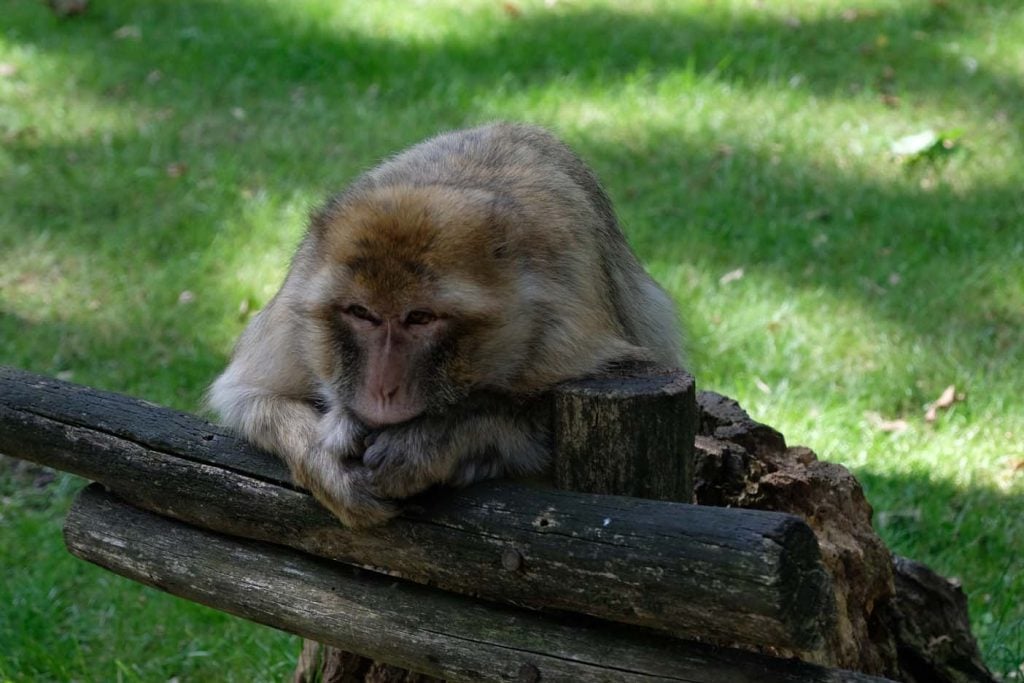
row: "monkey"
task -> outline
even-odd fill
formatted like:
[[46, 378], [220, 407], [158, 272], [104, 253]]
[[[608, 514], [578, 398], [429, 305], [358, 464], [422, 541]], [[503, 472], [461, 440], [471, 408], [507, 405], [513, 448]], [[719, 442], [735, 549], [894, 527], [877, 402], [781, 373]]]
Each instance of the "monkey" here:
[[401, 512], [401, 501], [436, 485], [464, 486], [486, 478], [535, 475], [544, 471], [550, 458], [550, 436], [536, 397], [563, 381], [595, 374], [622, 362], [644, 361], [671, 368], [683, 367], [681, 334], [673, 301], [641, 266], [619, 226], [612, 204], [593, 172], [570, 148], [544, 129], [523, 124], [498, 123], [436, 135], [384, 161], [314, 211], [279, 291], [243, 330], [228, 366], [208, 390], [208, 403], [228, 427], [285, 460], [294, 479], [350, 528], [382, 524]]

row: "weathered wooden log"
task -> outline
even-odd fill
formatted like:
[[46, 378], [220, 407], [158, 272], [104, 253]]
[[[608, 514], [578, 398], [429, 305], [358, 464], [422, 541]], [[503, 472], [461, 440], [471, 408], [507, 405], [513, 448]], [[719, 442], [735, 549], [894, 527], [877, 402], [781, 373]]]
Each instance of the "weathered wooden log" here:
[[310, 497], [290, 484], [286, 470], [275, 460], [198, 418], [117, 394], [95, 390], [10, 369], [0, 370], [0, 451], [100, 481], [139, 506], [207, 528], [237, 536], [285, 544], [316, 555], [382, 571], [449, 590], [533, 607], [561, 609], [649, 627], [682, 637], [810, 649], [829, 627], [834, 609], [814, 538], [805, 523], [794, 516], [535, 489], [499, 481], [428, 496], [392, 524], [362, 533], [345, 529]]
[[553, 430], [555, 446], [554, 475], [556, 488], [565, 490], [687, 502], [693, 502], [693, 449], [698, 419], [693, 376], [679, 371], [662, 371], [642, 366], [625, 366], [616, 373], [565, 383], [553, 395]]
[[925, 565], [897, 555], [893, 560], [896, 590], [889, 619], [896, 636], [901, 678], [908, 683], [997, 683], [997, 679], [988, 669], [982, 659], [968, 619], [967, 598], [958, 582], [944, 578]]
[[[626, 363], [602, 376], [571, 381], [556, 388], [551, 398], [554, 451], [553, 476], [555, 488], [583, 492], [692, 502], [694, 445], [697, 416], [694, 378], [683, 371], [661, 369], [652, 364]], [[307, 640], [293, 679], [294, 683], [338, 680], [383, 683], [435, 683], [438, 679], [422, 676]], [[510, 547], [502, 555], [502, 568], [515, 572], [523, 561], [518, 550]]]
[[587, 618], [558, 616], [480, 601], [324, 561], [278, 546], [221, 535], [137, 509], [93, 484], [79, 495], [65, 523], [65, 541], [73, 554], [127, 577], [216, 608], [338, 647], [453, 681], [685, 681], [693, 683], [850, 682], [882, 681], [870, 676], [676, 640], [646, 631]]

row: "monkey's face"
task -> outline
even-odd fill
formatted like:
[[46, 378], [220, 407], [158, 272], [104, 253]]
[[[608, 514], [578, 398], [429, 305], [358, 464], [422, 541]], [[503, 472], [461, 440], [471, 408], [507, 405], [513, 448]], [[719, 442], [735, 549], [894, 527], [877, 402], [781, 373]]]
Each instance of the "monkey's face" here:
[[320, 238], [318, 256], [323, 260], [309, 286], [316, 302], [310, 307], [314, 324], [316, 372], [333, 397], [371, 428], [404, 422], [424, 413], [439, 412], [461, 399], [487, 378], [487, 348], [504, 319], [504, 276], [495, 263], [494, 250], [479, 222], [487, 218], [460, 196], [458, 202], [437, 193], [411, 192], [347, 211], [329, 222]]
[[334, 386], [350, 410], [371, 428], [406, 421], [432, 407], [436, 409], [457, 397], [448, 366], [456, 346], [452, 336], [453, 321], [447, 313], [437, 310], [427, 302], [397, 308], [380, 305], [369, 297], [352, 296], [339, 299], [333, 307], [334, 320], [330, 322], [337, 378]]

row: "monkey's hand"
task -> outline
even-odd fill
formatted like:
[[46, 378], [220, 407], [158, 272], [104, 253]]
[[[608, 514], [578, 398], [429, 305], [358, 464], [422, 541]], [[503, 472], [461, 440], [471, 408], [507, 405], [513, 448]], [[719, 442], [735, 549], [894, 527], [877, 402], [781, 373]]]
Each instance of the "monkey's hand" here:
[[339, 518], [349, 528], [363, 528], [383, 524], [399, 514], [400, 508], [394, 503], [380, 498], [372, 492], [372, 473], [358, 460], [341, 460], [324, 450], [316, 450], [306, 460], [300, 482], [307, 487], [317, 500]]
[[464, 486], [476, 481], [507, 475], [535, 474], [544, 469], [549, 459], [546, 431], [534, 415], [521, 411], [501, 410], [466, 414], [456, 411], [447, 416], [421, 418], [411, 422], [387, 428], [368, 437], [369, 444], [363, 456], [363, 462], [371, 472], [371, 491], [380, 498], [407, 498], [438, 484]]
[[318, 441], [309, 451], [289, 460], [295, 481], [308, 488], [315, 498], [350, 528], [362, 528], [385, 523], [399, 513], [398, 505], [380, 498], [372, 490], [372, 472], [362, 464], [363, 442], [366, 432], [363, 426], [345, 414], [332, 411], [323, 417], [320, 424]]

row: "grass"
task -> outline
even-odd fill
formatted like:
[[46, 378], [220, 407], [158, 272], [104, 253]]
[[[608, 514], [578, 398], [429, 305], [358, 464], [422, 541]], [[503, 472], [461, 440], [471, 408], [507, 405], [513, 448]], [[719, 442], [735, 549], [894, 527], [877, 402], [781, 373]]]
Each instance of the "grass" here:
[[[1015, 0], [979, 0], [968, 5], [940, 0], [658, 1], [374, 2], [95, 2], [84, 16], [60, 22], [35, 0], [7, 0], [0, 25], [0, 194], [0, 362], [195, 410], [204, 387], [222, 366], [248, 314], [266, 302], [279, 284], [309, 208], [384, 155], [438, 131], [500, 118], [546, 124], [573, 145], [602, 176], [638, 253], [679, 304], [699, 385], [737, 397], [755, 416], [857, 473], [876, 511], [878, 529], [893, 548], [963, 582], [986, 661], [1008, 680], [1024, 676], [1024, 333], [1024, 42], [1024, 8]], [[69, 557], [60, 546], [59, 520], [79, 482], [63, 475], [44, 487], [33, 486], [34, 473], [7, 462], [0, 475], [0, 680], [280, 680], [297, 654], [294, 639], [129, 583]], [[910, 165], [892, 157], [891, 142], [926, 129], [963, 132], [953, 153]], [[965, 396], [929, 423], [924, 410], [951, 383]]]

